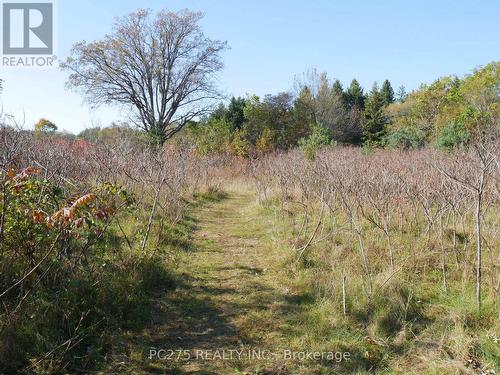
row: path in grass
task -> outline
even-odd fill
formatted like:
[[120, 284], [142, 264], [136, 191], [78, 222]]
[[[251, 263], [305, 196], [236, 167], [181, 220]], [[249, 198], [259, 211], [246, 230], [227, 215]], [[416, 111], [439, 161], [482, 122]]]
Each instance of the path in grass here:
[[[225, 198], [202, 205], [193, 214], [195, 229], [192, 235], [194, 247], [183, 254], [177, 270], [184, 283], [159, 301], [160, 309], [155, 314], [158, 320], [139, 337], [142, 353], [135, 354], [142, 357], [141, 370], [151, 373], [184, 374], [201, 374], [270, 373], [274, 374], [287, 373], [286, 364], [280, 355], [282, 349], [288, 347], [287, 337], [292, 330], [304, 296], [292, 292], [278, 282], [279, 262], [269, 247], [271, 232], [271, 217], [263, 212], [255, 202], [255, 195], [250, 192], [230, 192]], [[162, 360], [146, 358], [150, 347], [168, 351], [161, 352]], [[224, 359], [217, 359], [217, 355], [226, 355]], [[279, 352], [272, 355], [266, 351]]]

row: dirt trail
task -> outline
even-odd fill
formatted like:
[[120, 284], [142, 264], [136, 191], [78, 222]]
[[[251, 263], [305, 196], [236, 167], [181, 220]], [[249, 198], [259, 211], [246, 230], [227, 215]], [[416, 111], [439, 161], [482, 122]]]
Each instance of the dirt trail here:
[[[264, 350], [276, 350], [273, 346], [282, 342], [277, 315], [293, 314], [296, 307], [295, 300], [286, 296], [286, 291], [277, 283], [272, 270], [268, 269], [270, 262], [268, 251], [262, 245], [262, 238], [270, 234], [269, 218], [264, 216], [255, 203], [255, 195], [250, 192], [230, 192], [226, 198], [202, 206], [193, 213], [196, 228], [193, 233], [193, 249], [187, 250], [180, 263], [178, 270], [185, 282], [167, 297], [159, 300], [159, 311], [155, 314], [158, 320], [139, 337], [135, 338], [140, 346], [135, 356], [141, 363], [136, 373], [181, 374], [230, 374], [283, 373], [282, 365], [268, 355]], [[150, 348], [167, 350], [161, 353], [162, 359], [147, 359]]]

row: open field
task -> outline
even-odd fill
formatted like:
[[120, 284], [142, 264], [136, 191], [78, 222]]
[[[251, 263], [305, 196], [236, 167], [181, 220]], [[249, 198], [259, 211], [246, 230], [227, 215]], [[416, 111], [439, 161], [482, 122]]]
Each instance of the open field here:
[[319, 152], [311, 162], [298, 151], [271, 155], [255, 161], [232, 157], [208, 157], [170, 147], [155, 151], [123, 140], [113, 144], [91, 144], [75, 153], [78, 142], [59, 143], [56, 150], [51, 139], [39, 139], [4, 128], [3, 139], [8, 141], [6, 151], [23, 144], [15, 163], [20, 167], [3, 175], [2, 284], [9, 287], [3, 292], [1, 363], [6, 373], [72, 373], [289, 374], [384, 373], [492, 373], [499, 370], [499, 225], [498, 154], [493, 143], [483, 150], [490, 163], [485, 172], [480, 211], [481, 265], [480, 294], [477, 300], [477, 194], [466, 187], [484, 173], [473, 150], [445, 154], [431, 150], [362, 152], [358, 149], [340, 147]]
[[500, 375], [500, 63], [498, 56], [500, 1], [437, 1], [235, 1], [39, 0], [32, 2], [6, 0], [1, 3], [0, 84], [0, 375], [177, 375]]

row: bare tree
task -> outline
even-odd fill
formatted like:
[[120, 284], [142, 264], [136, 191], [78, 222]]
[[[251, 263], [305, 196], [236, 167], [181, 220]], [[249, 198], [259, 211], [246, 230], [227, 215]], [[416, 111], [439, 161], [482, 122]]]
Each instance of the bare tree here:
[[97, 106], [103, 104], [118, 104], [133, 108], [133, 121], [135, 125], [156, 137], [161, 144], [178, 132], [188, 122], [207, 112], [213, 100], [221, 97], [214, 83], [215, 74], [223, 68], [220, 53], [228, 47], [225, 42], [210, 39], [204, 35], [198, 23], [203, 17], [202, 13], [186, 10], [175, 12], [160, 11], [154, 17], [149, 10], [139, 10], [116, 21], [112, 32], [101, 40], [88, 43], [84, 41], [74, 44], [70, 56], [62, 66], [66, 70], [71, 72], [67, 83], [69, 87], [81, 90], [90, 104]]
[[305, 103], [310, 111], [315, 122], [330, 131], [332, 138], [336, 141], [344, 143], [355, 143], [359, 141], [361, 137], [361, 112], [356, 108], [348, 108], [345, 102], [342, 88], [335, 87], [328, 78], [326, 73], [320, 73], [314, 70], [305, 73], [303, 79], [297, 79], [295, 84], [299, 92], [306, 89], [310, 96], [309, 101]]
[[481, 293], [483, 240], [482, 236], [483, 216], [483, 209], [485, 194], [489, 182], [493, 173], [495, 158], [498, 153], [498, 141], [481, 138], [477, 138], [472, 144], [467, 152], [463, 155], [460, 166], [453, 171], [446, 170], [438, 166], [435, 167], [444, 175], [470, 192], [474, 199], [474, 212], [476, 243], [476, 300], [478, 312], [481, 310]]

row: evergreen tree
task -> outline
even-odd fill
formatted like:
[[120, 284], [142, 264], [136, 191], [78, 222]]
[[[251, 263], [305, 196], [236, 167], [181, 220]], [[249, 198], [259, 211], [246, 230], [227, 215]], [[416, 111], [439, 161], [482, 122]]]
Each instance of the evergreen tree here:
[[343, 87], [340, 81], [338, 79], [334, 81], [332, 85], [332, 90], [335, 94], [339, 95], [343, 95], [344, 93], [343, 91]]
[[316, 123], [316, 117], [314, 107], [314, 99], [309, 88], [305, 85], [301, 90], [298, 97], [295, 100], [293, 104], [293, 112], [295, 119], [295, 123], [301, 124], [304, 129], [308, 129], [310, 125]]
[[391, 85], [389, 80], [386, 79], [383, 83], [382, 87], [380, 91], [381, 96], [384, 103], [384, 105], [388, 105], [394, 102], [394, 91]]
[[226, 121], [230, 124], [233, 130], [240, 130], [242, 126], [245, 119], [244, 116], [245, 99], [240, 97], [236, 98], [232, 97], [228, 106], [225, 116]]
[[219, 103], [219, 104], [215, 110], [210, 114], [209, 119], [217, 120], [221, 120], [224, 119], [227, 111], [226, 107], [223, 103]]
[[343, 89], [343, 87], [340, 81], [338, 79], [333, 82], [331, 90], [332, 90], [332, 93], [340, 98], [341, 98], [343, 104], [346, 105], [347, 103], [347, 99], [346, 94]]
[[364, 112], [363, 131], [363, 136], [364, 142], [373, 145], [379, 145], [385, 133], [386, 127], [388, 120], [383, 111], [383, 108], [385, 104], [381, 91], [379, 91], [377, 83], [375, 82], [366, 101]]
[[351, 108], [356, 107], [360, 109], [364, 108], [365, 97], [363, 93], [363, 90], [361, 86], [356, 79], [353, 79], [350, 85], [347, 90], [346, 95], [346, 99], [347, 105]]
[[403, 103], [406, 99], [408, 95], [407, 96], [406, 90], [404, 85], [401, 85], [398, 89], [398, 91], [396, 95], [397, 99], [397, 100], [399, 103]]

